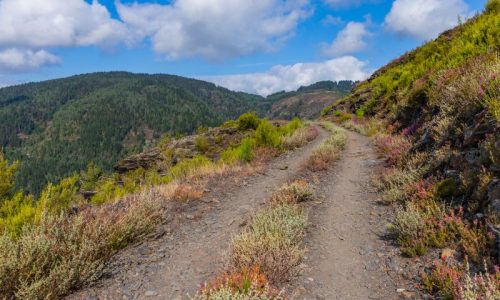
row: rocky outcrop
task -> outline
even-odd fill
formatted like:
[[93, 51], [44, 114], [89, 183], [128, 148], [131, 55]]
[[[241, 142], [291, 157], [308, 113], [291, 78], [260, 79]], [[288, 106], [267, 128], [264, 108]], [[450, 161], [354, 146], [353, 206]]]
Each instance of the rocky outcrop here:
[[219, 128], [209, 128], [204, 132], [197, 134], [184, 137], [179, 139], [175, 139], [164, 145], [158, 146], [145, 151], [139, 154], [133, 155], [117, 163], [114, 168], [118, 173], [124, 173], [142, 168], [145, 169], [157, 168], [159, 172], [165, 171], [166, 168], [175, 164], [182, 159], [188, 159], [198, 155], [204, 155], [212, 160], [216, 160], [222, 151], [228, 147], [239, 143], [248, 133], [242, 132], [235, 127]]

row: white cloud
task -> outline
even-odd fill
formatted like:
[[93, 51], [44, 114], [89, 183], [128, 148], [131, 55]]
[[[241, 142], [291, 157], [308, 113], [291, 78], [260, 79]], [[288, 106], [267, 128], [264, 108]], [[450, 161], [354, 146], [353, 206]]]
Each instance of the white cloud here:
[[167, 5], [151, 4], [140, 4], [124, 5], [117, 2], [117, 8], [121, 19], [139, 35], [150, 38], [155, 51], [171, 59], [177, 59], [185, 57], [199, 56], [213, 60], [221, 60], [260, 51], [272, 51], [280, 47], [286, 40], [292, 36], [299, 22], [310, 15], [311, 11], [308, 5], [309, 0], [262, 0], [258, 1], [238, 0], [176, 0]]
[[23, 49], [12, 48], [0, 51], [0, 69], [6, 69], [16, 71], [26, 71], [38, 68], [43, 65], [52, 64], [58, 64], [61, 60], [56, 56], [44, 50], [35, 51]]
[[334, 57], [352, 53], [359, 51], [365, 48], [366, 46], [365, 38], [369, 36], [370, 32], [366, 28], [369, 21], [364, 23], [358, 22], [349, 22], [337, 35], [334, 41], [329, 45], [323, 45], [323, 52], [325, 55]]
[[279, 65], [272, 67], [268, 72], [235, 75], [219, 76], [204, 79], [233, 90], [243, 91], [263, 95], [267, 95], [284, 90], [288, 91], [295, 90], [301, 86], [309, 85], [318, 81], [327, 80], [337, 81], [340, 80], [362, 80], [368, 77], [370, 72], [366, 68], [368, 63], [351, 56], [345, 56], [318, 63], [299, 63], [292, 65]]
[[112, 19], [106, 7], [95, 1], [90, 4], [82, 0], [45, 0], [41, 1], [27, 0], [1, 0], [0, 5], [0, 45], [4, 47], [22, 47], [39, 48], [65, 46], [82, 46], [97, 45], [106, 46], [129, 38], [125, 25], [119, 21]]
[[468, 15], [468, 5], [462, 0], [396, 0], [393, 4], [391, 10], [385, 19], [385, 24], [391, 31], [404, 36], [411, 36], [419, 39], [428, 40], [436, 37], [441, 32], [457, 25], [459, 16], [464, 17]]
[[56, 62], [56, 57], [47, 52], [46, 48], [57, 47], [68, 47], [96, 45], [102, 47], [109, 47], [122, 42], [129, 44], [133, 43], [133, 37], [122, 22], [112, 19], [106, 7], [95, 1], [89, 4], [83, 0], [0, 0], [0, 50], [4, 57], [16, 58], [12, 63], [4, 59], [1, 65], [5, 68], [11, 68], [15, 70], [27, 70]]

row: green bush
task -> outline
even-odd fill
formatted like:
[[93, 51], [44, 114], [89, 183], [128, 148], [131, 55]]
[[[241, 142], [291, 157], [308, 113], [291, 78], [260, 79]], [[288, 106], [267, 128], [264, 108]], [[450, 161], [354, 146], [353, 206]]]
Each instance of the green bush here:
[[240, 116], [237, 121], [239, 131], [240, 130], [255, 130], [259, 125], [261, 121], [259, 117], [254, 113], [245, 113]]
[[39, 199], [39, 206], [42, 211], [48, 212], [56, 215], [68, 209], [73, 204], [77, 204], [81, 199], [78, 193], [79, 188], [78, 185], [79, 178], [76, 174], [72, 176], [64, 179], [59, 182], [59, 184], [55, 184], [49, 183], [42, 193]]
[[0, 201], [5, 197], [11, 192], [14, 185], [14, 176], [19, 164], [16, 162], [9, 164], [7, 160], [5, 160], [2, 152], [0, 152]]
[[300, 118], [295, 117], [289, 122], [285, 125], [280, 127], [279, 130], [280, 134], [283, 135], [287, 135], [287, 136], [291, 135], [298, 129], [304, 126], [303, 122], [300, 119]]
[[256, 145], [261, 146], [269, 146], [278, 148], [281, 143], [281, 138], [276, 127], [274, 127], [268, 120], [263, 120], [257, 128], [255, 133], [255, 137]]
[[170, 169], [170, 175], [174, 178], [183, 178], [188, 176], [192, 174], [192, 172], [198, 168], [212, 164], [211, 163], [211, 161], [206, 157], [202, 155], [197, 155], [191, 159], [183, 160], [176, 165]]
[[238, 161], [245, 162], [250, 162], [253, 158], [253, 149], [255, 143], [253, 139], [249, 138], [245, 138], [238, 147], [234, 148], [229, 148], [224, 151], [221, 156], [221, 160], [225, 163], [234, 163]]
[[195, 140], [195, 148], [200, 152], [206, 152], [209, 148], [209, 142], [207, 138], [205, 136], [201, 135], [199, 136], [197, 136]]

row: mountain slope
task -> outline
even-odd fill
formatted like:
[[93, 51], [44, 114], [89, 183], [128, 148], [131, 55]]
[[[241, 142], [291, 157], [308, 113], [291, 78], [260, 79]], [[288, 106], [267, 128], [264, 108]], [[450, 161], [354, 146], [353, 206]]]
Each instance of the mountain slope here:
[[298, 117], [306, 119], [314, 119], [318, 117], [325, 106], [335, 100], [343, 97], [350, 93], [355, 84], [353, 81], [341, 81], [337, 82], [327, 81], [322, 81], [311, 85], [300, 87], [298, 90], [290, 92], [279, 92], [268, 96], [267, 99], [273, 103], [270, 112], [266, 115], [270, 118], [275, 119], [290, 119], [294, 117]]
[[234, 92], [207, 82], [170, 75], [149, 75], [120, 72], [81, 75], [38, 83], [32, 83], [0, 89], [0, 147], [3, 147], [8, 159], [17, 159], [22, 162], [17, 179], [17, 184], [36, 194], [47, 181], [54, 182], [61, 178], [84, 168], [91, 160], [106, 170], [110, 170], [114, 163], [128, 154], [140, 151], [152, 144], [164, 133], [179, 134], [190, 133], [200, 126], [215, 126], [228, 119], [235, 118], [244, 112], [253, 110], [262, 114], [269, 106], [268, 102], [258, 96]]

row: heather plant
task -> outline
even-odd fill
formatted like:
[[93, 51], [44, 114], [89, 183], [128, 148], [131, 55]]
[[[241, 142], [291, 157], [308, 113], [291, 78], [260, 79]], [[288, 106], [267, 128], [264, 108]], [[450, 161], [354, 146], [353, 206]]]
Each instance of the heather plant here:
[[302, 239], [307, 222], [307, 217], [301, 208], [294, 204], [283, 204], [278, 206], [269, 208], [256, 215], [253, 219], [252, 224], [249, 229], [240, 234], [233, 239], [231, 248], [230, 263], [233, 268], [237, 269], [250, 268], [256, 265], [260, 267], [262, 271], [272, 283], [281, 283], [295, 274], [297, 266], [303, 256]]
[[323, 127], [330, 131], [331, 135], [326, 141], [313, 151], [312, 155], [308, 159], [306, 163], [306, 168], [312, 171], [319, 171], [326, 170], [338, 157], [339, 152], [344, 149], [346, 142], [347, 137], [344, 130], [330, 123], [324, 122], [326, 123], [322, 123]]
[[287, 184], [283, 185], [278, 191], [274, 193], [271, 199], [271, 203], [278, 205], [285, 204], [290, 204], [304, 202], [312, 199], [314, 195], [314, 191], [306, 181], [302, 180], [297, 180]]
[[242, 270], [233, 272], [226, 272], [211, 282], [202, 286], [199, 293], [195, 299], [204, 300], [231, 300], [235, 299], [248, 300], [276, 300], [285, 299], [282, 293], [277, 291], [271, 287], [265, 275], [261, 272], [259, 267], [255, 266], [251, 268], [243, 268]]
[[[430, 274], [423, 278], [424, 286], [428, 291], [436, 293], [444, 299], [471, 300], [494, 300], [500, 298], [500, 269], [496, 265], [491, 272], [478, 273], [474, 274], [471, 271], [467, 259], [463, 265], [453, 265], [446, 261], [435, 261], [434, 268]], [[486, 263], [483, 269], [488, 270]]]
[[118, 205], [110, 205], [89, 208], [76, 215], [51, 215], [43, 214], [38, 224], [31, 226], [25, 226], [19, 236], [14, 238], [4, 234], [0, 236], [0, 294], [7, 298], [30, 299], [43, 299], [58, 298], [74, 288], [90, 282], [96, 279], [102, 274], [105, 264], [114, 252], [147, 233], [152, 231], [160, 216], [161, 198], [151, 192], [141, 194], [130, 197]]

